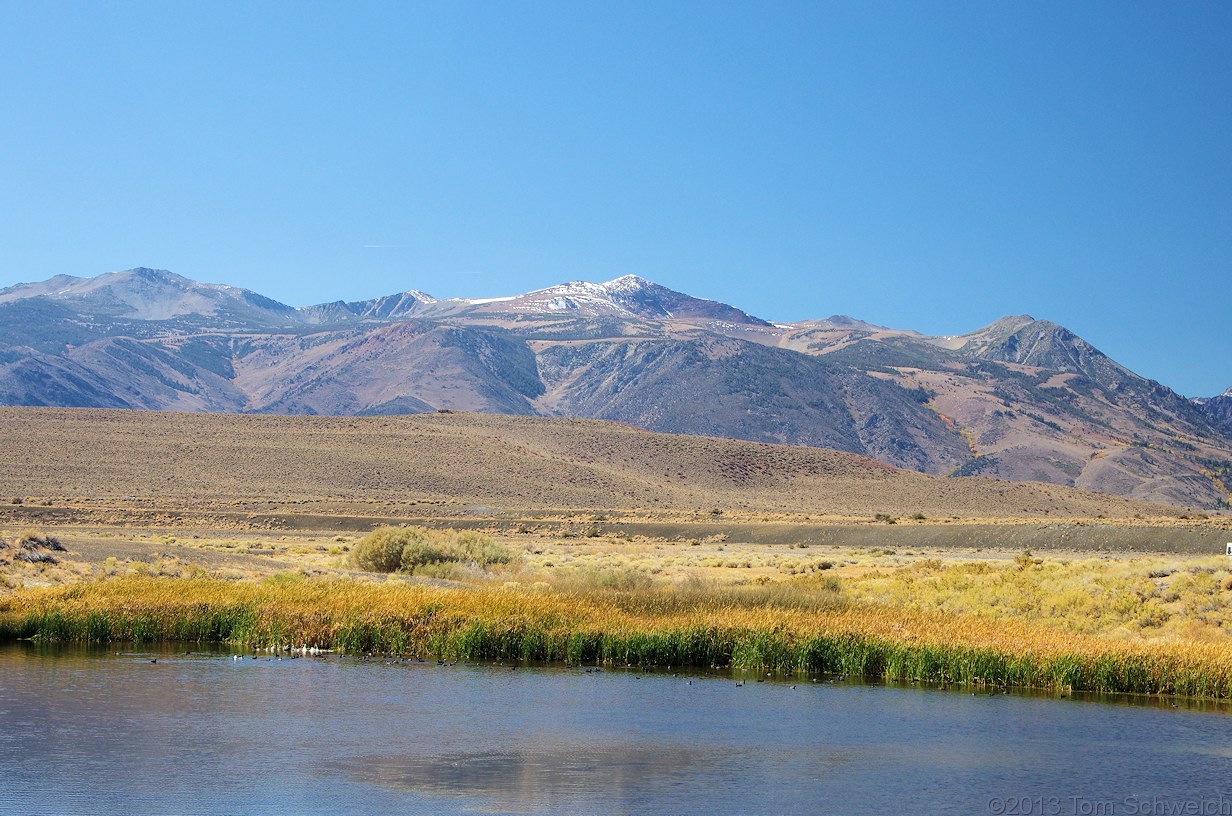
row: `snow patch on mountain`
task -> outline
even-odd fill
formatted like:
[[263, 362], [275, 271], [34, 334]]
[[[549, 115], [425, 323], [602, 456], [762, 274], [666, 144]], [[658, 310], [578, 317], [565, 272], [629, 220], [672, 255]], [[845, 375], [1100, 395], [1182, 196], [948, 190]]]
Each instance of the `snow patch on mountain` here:
[[519, 296], [500, 296], [502, 297], [479, 298], [470, 298], [448, 299], [472, 305], [482, 305], [499, 302], [504, 302], [516, 300]]
[[639, 319], [718, 319], [740, 324], [770, 326], [764, 322], [728, 305], [683, 294], [636, 275], [629, 274], [601, 283], [576, 280], [519, 295], [495, 298], [471, 298], [438, 301], [433, 313], [442, 313], [451, 307], [466, 312], [520, 313], [566, 315], [574, 314], [580, 317], [611, 317]]
[[670, 310], [659, 308], [648, 309], [636, 299], [637, 295], [657, 285], [635, 275], [626, 275], [608, 282], [598, 283], [577, 280], [513, 296], [474, 298], [461, 298], [439, 301], [440, 304], [455, 303], [467, 307], [489, 307], [499, 303], [498, 310], [525, 313], [561, 313], [574, 312], [582, 316], [671, 317]]

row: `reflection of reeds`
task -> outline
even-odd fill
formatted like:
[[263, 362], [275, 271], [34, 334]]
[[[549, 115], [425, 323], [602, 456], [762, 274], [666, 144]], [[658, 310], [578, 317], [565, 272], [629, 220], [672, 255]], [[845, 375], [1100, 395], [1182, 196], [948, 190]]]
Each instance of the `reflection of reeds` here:
[[721, 666], [778, 671], [827, 672], [948, 683], [988, 684], [1114, 692], [1164, 693], [1208, 697], [1232, 697], [1232, 646], [1188, 643], [1118, 643], [1007, 620], [991, 620], [846, 602], [825, 587], [797, 595], [700, 589], [690, 592], [653, 589], [538, 592], [487, 586], [456, 588], [340, 580], [290, 580], [244, 583], [205, 579], [163, 579], [135, 577], [17, 594], [0, 601], [0, 637], [39, 637], [64, 640], [226, 641], [249, 644], [308, 644], [356, 653], [380, 652], [467, 659], [560, 660], [660, 666]]

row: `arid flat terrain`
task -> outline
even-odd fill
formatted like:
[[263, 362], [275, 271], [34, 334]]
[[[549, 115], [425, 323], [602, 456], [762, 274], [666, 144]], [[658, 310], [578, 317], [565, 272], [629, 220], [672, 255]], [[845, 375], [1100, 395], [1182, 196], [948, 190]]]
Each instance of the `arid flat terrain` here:
[[6, 505], [204, 513], [268, 513], [375, 517], [506, 516], [566, 511], [633, 515], [648, 521], [701, 514], [726, 520], [784, 515], [795, 521], [909, 518], [950, 521], [1180, 518], [1189, 515], [1178, 509], [1040, 483], [1014, 483], [982, 478], [941, 478], [900, 470], [864, 457], [821, 449], [648, 432], [609, 422], [452, 413], [388, 417], [318, 417], [193, 414], [84, 409], [0, 408], [0, 493]]

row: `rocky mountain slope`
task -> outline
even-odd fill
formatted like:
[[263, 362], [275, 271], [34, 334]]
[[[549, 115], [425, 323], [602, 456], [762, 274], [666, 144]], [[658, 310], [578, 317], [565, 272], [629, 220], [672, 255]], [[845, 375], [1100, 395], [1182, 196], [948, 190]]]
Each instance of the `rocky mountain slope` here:
[[1232, 395], [1193, 402], [1124, 368], [1063, 327], [1027, 316], [1007, 317], [968, 335], [941, 338], [876, 326], [843, 316], [790, 324], [773, 324], [727, 305], [685, 295], [631, 275], [604, 283], [575, 282], [513, 297], [436, 299], [415, 290], [377, 299], [292, 308], [243, 289], [198, 283], [168, 272], [139, 269], [87, 279], [64, 276], [0, 290], [0, 404], [157, 409], [180, 411], [345, 415], [422, 413], [439, 409], [613, 420], [649, 430], [831, 448], [934, 475], [983, 475], [1080, 487], [1141, 499], [1211, 510], [1226, 505], [1232, 485]]
[[1227, 435], [1232, 435], [1232, 388], [1230, 388], [1219, 396], [1209, 400], [1205, 400], [1200, 403], [1209, 420], [1217, 427], [1222, 429]]

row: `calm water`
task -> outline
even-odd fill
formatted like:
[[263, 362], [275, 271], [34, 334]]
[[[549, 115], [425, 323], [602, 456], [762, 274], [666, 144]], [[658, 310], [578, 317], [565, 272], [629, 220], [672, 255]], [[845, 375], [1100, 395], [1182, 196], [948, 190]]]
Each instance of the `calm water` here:
[[756, 683], [738, 688], [731, 679], [572, 670], [357, 662], [345, 658], [235, 661], [225, 654], [126, 653], [0, 645], [0, 814], [392, 814], [415, 813], [894, 814], [1232, 814], [1232, 717], [1220, 711], [858, 685]]

